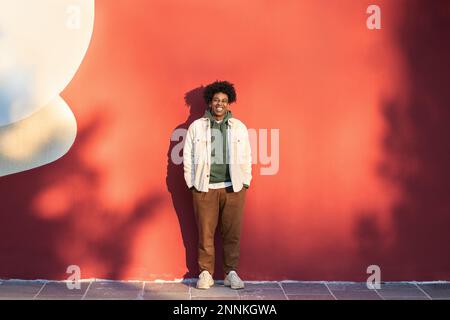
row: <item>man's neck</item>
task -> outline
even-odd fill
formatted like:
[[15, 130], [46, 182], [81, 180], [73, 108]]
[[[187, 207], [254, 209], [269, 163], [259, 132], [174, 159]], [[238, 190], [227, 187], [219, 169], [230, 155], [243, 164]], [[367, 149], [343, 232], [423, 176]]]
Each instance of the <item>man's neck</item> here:
[[212, 110], [210, 111], [213, 117], [216, 121], [222, 121], [224, 118], [226, 114], [221, 117], [218, 116], [214, 114], [214, 113]]

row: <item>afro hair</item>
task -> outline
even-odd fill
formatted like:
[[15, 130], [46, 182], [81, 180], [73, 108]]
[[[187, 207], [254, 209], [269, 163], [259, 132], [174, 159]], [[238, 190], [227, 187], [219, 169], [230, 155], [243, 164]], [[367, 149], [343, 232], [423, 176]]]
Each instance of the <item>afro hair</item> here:
[[236, 93], [233, 84], [227, 81], [215, 81], [205, 87], [203, 95], [205, 101], [208, 105], [211, 102], [215, 94], [220, 92], [225, 94], [229, 97], [228, 98], [230, 104], [236, 101]]

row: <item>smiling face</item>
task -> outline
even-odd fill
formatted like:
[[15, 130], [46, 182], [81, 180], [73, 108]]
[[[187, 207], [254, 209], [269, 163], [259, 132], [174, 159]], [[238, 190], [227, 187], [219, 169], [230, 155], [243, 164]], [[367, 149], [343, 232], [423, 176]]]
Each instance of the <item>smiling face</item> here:
[[211, 111], [216, 120], [220, 120], [223, 119], [226, 114], [228, 110], [229, 102], [228, 95], [224, 93], [220, 92], [219, 92], [215, 94], [214, 95], [209, 105], [211, 109]]

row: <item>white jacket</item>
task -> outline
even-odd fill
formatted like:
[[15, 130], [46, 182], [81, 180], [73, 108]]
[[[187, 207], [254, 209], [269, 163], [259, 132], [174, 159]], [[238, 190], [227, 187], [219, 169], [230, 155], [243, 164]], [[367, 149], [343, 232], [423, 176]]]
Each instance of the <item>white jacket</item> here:
[[[209, 179], [211, 164], [211, 130], [210, 119], [205, 117], [195, 120], [189, 127], [186, 135], [183, 153], [184, 177], [188, 188], [194, 187], [199, 191], [204, 192], [208, 192]], [[243, 184], [250, 186], [252, 165], [251, 148], [247, 127], [239, 120], [235, 118], [228, 119], [229, 126], [227, 140], [227, 162], [229, 165], [230, 175], [234, 192], [238, 192], [243, 188]]]

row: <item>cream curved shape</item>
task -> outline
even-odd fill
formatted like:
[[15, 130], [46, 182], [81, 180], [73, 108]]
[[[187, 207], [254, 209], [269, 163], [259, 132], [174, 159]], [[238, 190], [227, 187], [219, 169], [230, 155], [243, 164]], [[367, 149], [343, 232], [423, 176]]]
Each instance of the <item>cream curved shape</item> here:
[[75, 74], [81, 63], [86, 53], [92, 36], [94, 21], [94, 0], [0, 0], [0, 125], [7, 125], [22, 120], [47, 104], [63, 91]]
[[65, 155], [74, 142], [77, 132], [77, 126], [75, 118], [69, 107], [59, 95], [71, 80], [79, 67], [87, 51], [93, 33], [94, 17], [94, 0], [0, 0], [0, 176], [16, 173], [38, 167], [54, 161]]
[[77, 126], [74, 115], [69, 107], [61, 97], [57, 96], [52, 102], [27, 118], [9, 125], [0, 127], [0, 176], [3, 176], [31, 169], [50, 163], [58, 159], [67, 153], [74, 142], [77, 130]]

